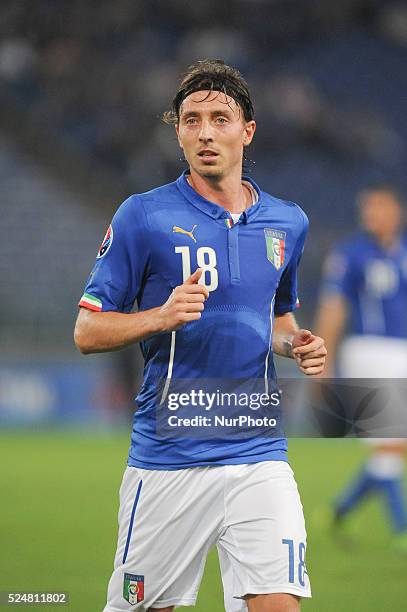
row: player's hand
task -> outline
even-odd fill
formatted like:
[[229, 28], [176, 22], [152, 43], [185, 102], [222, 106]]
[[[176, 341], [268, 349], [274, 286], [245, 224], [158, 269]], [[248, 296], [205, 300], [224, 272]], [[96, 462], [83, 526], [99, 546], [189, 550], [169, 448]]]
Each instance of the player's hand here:
[[166, 302], [159, 308], [159, 315], [162, 319], [162, 326], [164, 331], [173, 331], [178, 329], [187, 323], [201, 318], [201, 314], [204, 309], [204, 302], [209, 296], [209, 291], [204, 285], [198, 284], [202, 274], [202, 269], [198, 268], [182, 285], [176, 287]]
[[299, 329], [294, 335], [292, 339], [292, 350], [293, 356], [299, 368], [304, 374], [314, 376], [319, 375], [323, 372], [327, 353], [324, 340], [321, 337], [313, 335], [311, 331], [303, 329]]

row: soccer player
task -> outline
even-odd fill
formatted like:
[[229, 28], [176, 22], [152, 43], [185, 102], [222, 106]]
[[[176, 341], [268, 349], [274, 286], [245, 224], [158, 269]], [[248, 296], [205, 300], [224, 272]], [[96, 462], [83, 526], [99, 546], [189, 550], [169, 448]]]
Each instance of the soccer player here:
[[[275, 380], [272, 352], [295, 359], [303, 374], [316, 375], [322, 372], [326, 353], [324, 341], [307, 330], [299, 329], [292, 312], [297, 308], [297, 271], [309, 221], [299, 206], [263, 193], [251, 178], [242, 177], [243, 149], [251, 143], [256, 127], [250, 93], [241, 73], [219, 60], [203, 60], [189, 68], [164, 119], [173, 124], [189, 168], [176, 181], [143, 194], [131, 196], [120, 206], [104, 239], [82, 298], [75, 333], [75, 342], [83, 354], [115, 350], [140, 341], [145, 363], [143, 385], [138, 395], [128, 462], [120, 492], [118, 544], [105, 612], [136, 610], [173, 610], [175, 606], [194, 605], [208, 551], [215, 544], [219, 552], [226, 611], [278, 612], [299, 610], [301, 597], [311, 596], [305, 562], [306, 536], [302, 508], [295, 480], [287, 459], [287, 442], [283, 437], [262, 435], [240, 437], [161, 436], [156, 427], [157, 411], [179, 379], [260, 379], [266, 390]], [[136, 300], [139, 312], [131, 312]]]
[[[359, 213], [362, 231], [337, 246], [327, 259], [316, 328], [324, 336], [329, 354], [324, 376], [334, 376], [336, 365], [339, 376], [353, 378], [405, 378], [407, 374], [407, 245], [402, 235], [403, 227], [403, 208], [400, 196], [390, 185], [379, 185], [364, 189], [358, 196]], [[368, 439], [372, 452], [362, 468], [334, 503], [334, 525], [338, 527], [344, 525], [343, 519], [363, 501], [368, 494], [378, 494], [384, 497], [388, 507], [394, 532], [396, 536], [395, 547], [407, 551], [407, 518], [402, 483], [405, 460], [406, 440], [398, 438]], [[341, 343], [348, 321], [349, 333]]]

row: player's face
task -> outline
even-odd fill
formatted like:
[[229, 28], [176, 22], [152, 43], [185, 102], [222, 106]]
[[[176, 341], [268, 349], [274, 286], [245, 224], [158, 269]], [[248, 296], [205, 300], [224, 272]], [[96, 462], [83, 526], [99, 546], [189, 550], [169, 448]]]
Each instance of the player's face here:
[[241, 108], [234, 99], [222, 92], [202, 90], [189, 95], [183, 102], [180, 109], [180, 119], [176, 129], [179, 143], [190, 166], [191, 170], [208, 179], [219, 180], [237, 171], [241, 173], [243, 154], [243, 147], [248, 145], [252, 140], [256, 125], [254, 121], [246, 122]]
[[362, 225], [368, 232], [378, 237], [383, 236], [393, 236], [399, 232], [402, 221], [402, 212], [400, 204], [392, 193], [384, 191], [378, 191], [366, 194], [361, 201], [361, 209], [360, 209]]

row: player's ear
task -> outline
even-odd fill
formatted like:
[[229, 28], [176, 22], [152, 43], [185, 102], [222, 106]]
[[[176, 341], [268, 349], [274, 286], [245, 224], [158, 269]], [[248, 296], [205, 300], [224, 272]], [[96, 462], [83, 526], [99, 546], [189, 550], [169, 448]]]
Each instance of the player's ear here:
[[254, 120], [251, 120], [245, 124], [245, 127], [243, 137], [243, 144], [244, 146], [248, 146], [252, 141], [256, 128], [256, 124]]

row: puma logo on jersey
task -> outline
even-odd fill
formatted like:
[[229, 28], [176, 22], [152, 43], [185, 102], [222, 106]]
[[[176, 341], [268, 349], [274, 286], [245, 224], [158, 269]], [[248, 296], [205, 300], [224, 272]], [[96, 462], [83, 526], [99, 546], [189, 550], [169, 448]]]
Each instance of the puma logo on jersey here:
[[191, 230], [191, 231], [184, 230], [183, 228], [177, 226], [173, 226], [172, 231], [175, 233], [179, 233], [184, 234], [188, 236], [195, 242], [197, 242], [196, 239], [193, 234], [194, 231], [197, 226], [198, 225], [194, 225]]

